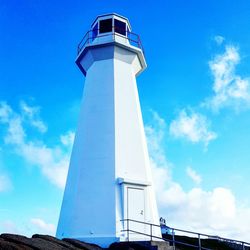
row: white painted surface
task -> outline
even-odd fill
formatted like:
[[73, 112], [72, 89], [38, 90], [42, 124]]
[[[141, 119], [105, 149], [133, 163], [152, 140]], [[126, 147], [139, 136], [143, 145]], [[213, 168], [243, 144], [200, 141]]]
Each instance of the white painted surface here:
[[[142, 222], [146, 221], [145, 220], [145, 193], [144, 189], [140, 188], [127, 187], [127, 195], [128, 199], [127, 206], [128, 214], [128, 218], [134, 220]], [[142, 238], [142, 234], [139, 233], [145, 233], [145, 225], [134, 221], [130, 221], [129, 224], [129, 229], [133, 231], [130, 232], [129, 238], [132, 239], [138, 238]]]
[[146, 220], [145, 219], [145, 198], [144, 189], [135, 188], [129, 187], [128, 189], [127, 187], [128, 203], [128, 208], [127, 206], [128, 212], [128, 218], [135, 220], [142, 221]]
[[[113, 242], [126, 240], [127, 234], [120, 231], [126, 228], [126, 223], [121, 220], [133, 217], [143, 221], [159, 225], [159, 219], [152, 182], [152, 178], [140, 106], [135, 77], [143, 68], [141, 61], [136, 50], [131, 50], [131, 46], [121, 46], [115, 43], [111, 43], [101, 47], [93, 46], [84, 51], [80, 63], [87, 73], [85, 83], [79, 121], [72, 153], [66, 186], [56, 236], [60, 238], [75, 238], [94, 243], [106, 247]], [[149, 227], [135, 225], [137, 229], [149, 233]], [[155, 235], [161, 236], [160, 229], [153, 230]], [[144, 236], [137, 235], [136, 240], [145, 240]], [[144, 210], [140, 217], [139, 210]]]

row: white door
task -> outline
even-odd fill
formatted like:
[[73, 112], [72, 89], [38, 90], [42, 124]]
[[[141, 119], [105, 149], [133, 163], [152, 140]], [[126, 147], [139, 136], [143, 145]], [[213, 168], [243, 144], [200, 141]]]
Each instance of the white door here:
[[[127, 191], [128, 203], [127, 213], [128, 215], [128, 219], [144, 222], [145, 220], [145, 198], [144, 189], [128, 187]], [[134, 237], [142, 237], [144, 236], [137, 233], [138, 234], [134, 233], [137, 232], [145, 233], [145, 225], [142, 223], [137, 222], [129, 221], [129, 230], [131, 230], [136, 231], [129, 234]]]

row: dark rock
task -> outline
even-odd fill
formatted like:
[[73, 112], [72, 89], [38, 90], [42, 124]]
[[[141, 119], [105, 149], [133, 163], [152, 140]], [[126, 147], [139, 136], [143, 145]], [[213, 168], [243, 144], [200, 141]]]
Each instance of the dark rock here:
[[12, 234], [4, 234], [0, 235], [0, 250], [4, 249], [5, 250], [67, 250], [65, 249], [72, 250], [102, 250], [102, 248], [94, 244], [90, 244], [73, 239], [68, 239], [60, 240], [54, 237], [47, 235], [40, 235], [36, 234], [31, 237], [33, 238], [29, 238], [24, 236]]
[[2, 234], [0, 237], [6, 241], [20, 245], [19, 244], [26, 246], [24, 247], [30, 247], [26, 249], [43, 250], [47, 249], [60, 250], [64, 250], [69, 248], [67, 248], [56, 244], [52, 242], [47, 241], [42, 239], [37, 238], [35, 239], [31, 239], [24, 236], [12, 234]]
[[[18, 246], [22, 247], [22, 246], [27, 248], [21, 248], [24, 249], [34, 249], [34, 248], [30, 246], [30, 239], [24, 236], [12, 234], [1, 234], [0, 237], [0, 239], [2, 239], [7, 242], [9, 243], [13, 243]], [[14, 244], [10, 244], [8, 245], [12, 245]]]
[[75, 239], [65, 238], [64, 237], [63, 241], [67, 242], [75, 246], [76, 247], [77, 247], [84, 250], [102, 250], [102, 248], [97, 245], [83, 242]]
[[31, 237], [34, 239], [39, 238], [47, 241], [58, 245], [68, 249], [77, 250], [80, 248], [76, 247], [73, 245], [65, 241], [60, 240], [52, 236], [48, 235], [42, 235], [36, 234]]
[[24, 245], [17, 243], [18, 244], [10, 242], [9, 242], [5, 240], [0, 238], [0, 249], [3, 250], [33, 250], [33, 248], [28, 247]]
[[30, 239], [30, 247], [31, 245], [34, 249], [45, 250], [51, 250], [49, 249], [58, 250], [64, 250], [68, 249], [68, 247], [64, 247], [60, 245], [55, 244], [57, 243], [51, 242], [43, 239], [37, 238], [32, 239], [34, 238]]

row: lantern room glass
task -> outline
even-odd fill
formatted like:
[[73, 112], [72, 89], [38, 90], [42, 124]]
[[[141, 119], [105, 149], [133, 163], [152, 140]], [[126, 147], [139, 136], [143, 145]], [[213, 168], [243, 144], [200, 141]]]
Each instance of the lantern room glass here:
[[126, 36], [126, 23], [122, 22], [122, 21], [115, 19], [114, 20], [114, 30], [115, 32], [120, 34]]
[[100, 35], [102, 33], [112, 32], [112, 18], [108, 19], [102, 20], [100, 20], [99, 25], [99, 31]]

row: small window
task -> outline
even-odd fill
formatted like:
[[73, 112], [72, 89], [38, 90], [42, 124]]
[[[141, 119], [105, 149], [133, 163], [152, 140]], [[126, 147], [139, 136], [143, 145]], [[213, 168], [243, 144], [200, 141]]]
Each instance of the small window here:
[[100, 23], [100, 29], [99, 33], [103, 33], [112, 32], [112, 19], [108, 19], [104, 20], [101, 20]]
[[92, 41], [97, 37], [98, 33], [98, 24], [97, 22], [92, 31]]
[[115, 19], [114, 21], [115, 31], [115, 32], [123, 35], [126, 36], [126, 23], [123, 22]]

